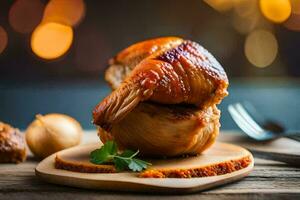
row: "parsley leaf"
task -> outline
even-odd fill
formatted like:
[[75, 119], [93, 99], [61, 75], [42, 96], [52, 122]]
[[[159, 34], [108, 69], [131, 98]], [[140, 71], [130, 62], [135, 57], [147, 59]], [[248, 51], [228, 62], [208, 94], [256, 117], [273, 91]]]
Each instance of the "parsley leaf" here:
[[136, 152], [135, 152], [131, 150], [126, 150], [119, 156], [124, 157], [129, 157], [133, 156]]
[[118, 171], [122, 171], [126, 169], [130, 169], [130, 170], [138, 172], [143, 170], [147, 168], [147, 167], [152, 164], [136, 158], [133, 158], [140, 152], [138, 151], [126, 150], [119, 154], [117, 150], [118, 150], [117, 145], [114, 141], [108, 141], [99, 149], [97, 149], [91, 152], [90, 157], [90, 161], [95, 164], [101, 164], [111, 162], [113, 162], [117, 170]]
[[95, 164], [101, 164], [107, 162], [111, 162], [113, 158], [113, 156], [117, 154], [117, 144], [113, 141], [108, 141], [99, 149], [97, 149], [91, 152], [90, 157], [90, 161]]
[[150, 163], [144, 161], [139, 159], [135, 159], [133, 158], [128, 166], [128, 168], [132, 170], [133, 171], [142, 171], [142, 170], [147, 168], [147, 167]]
[[117, 170], [118, 171], [122, 171], [126, 170], [128, 165], [129, 165], [130, 161], [128, 160], [117, 157], [115, 158], [114, 159], [114, 163]]

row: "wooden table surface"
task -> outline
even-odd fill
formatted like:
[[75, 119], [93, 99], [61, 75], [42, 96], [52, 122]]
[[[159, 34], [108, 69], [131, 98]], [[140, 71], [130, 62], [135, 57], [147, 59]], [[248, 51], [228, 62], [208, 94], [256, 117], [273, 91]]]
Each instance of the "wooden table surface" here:
[[[300, 168], [291, 167], [283, 163], [255, 158], [255, 167], [253, 172], [247, 177], [240, 181], [199, 193], [184, 195], [172, 195], [150, 194], [115, 192], [100, 191], [81, 189], [50, 184], [41, 181], [35, 176], [34, 169], [38, 162], [30, 155], [27, 161], [18, 165], [12, 164], [0, 164], [0, 199], [31, 199], [29, 200], [39, 199], [108, 199], [174, 199], [172, 200], [183, 199], [191, 200], [198, 199], [206, 199], [206, 200], [218, 198], [223, 199], [264, 199], [268, 198], [277, 199], [300, 199]], [[296, 145], [300, 145], [293, 141], [287, 141], [290, 139], [282, 139], [281, 141], [277, 141], [275, 146], [278, 151], [278, 145], [284, 145], [285, 151], [289, 150], [295, 152], [300, 150], [300, 146], [295, 150]], [[236, 133], [222, 133], [218, 140], [236, 143], [240, 137], [240, 135]], [[93, 131], [85, 132], [84, 143], [97, 140], [96, 135]], [[265, 145], [267, 149], [269, 147]]]

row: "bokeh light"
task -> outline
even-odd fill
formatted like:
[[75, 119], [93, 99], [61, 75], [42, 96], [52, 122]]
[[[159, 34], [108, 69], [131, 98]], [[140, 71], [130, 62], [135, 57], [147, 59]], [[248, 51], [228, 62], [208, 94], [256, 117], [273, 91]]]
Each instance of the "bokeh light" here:
[[70, 26], [75, 26], [81, 21], [85, 14], [85, 4], [83, 0], [51, 0], [47, 5], [44, 12], [43, 22], [55, 22], [63, 24]]
[[257, 12], [257, 0], [234, 0], [234, 9], [235, 13], [241, 17], [244, 17], [250, 16], [254, 15], [252, 14]]
[[292, 13], [296, 14], [300, 14], [300, 0], [290, 0], [292, 5]]
[[232, 9], [234, 5], [234, 1], [232, 0], [204, 0], [204, 2], [205, 2], [210, 6], [216, 10], [222, 12], [228, 11]]
[[0, 54], [4, 51], [6, 47], [8, 42], [8, 38], [7, 33], [3, 27], [1, 25], [0, 28]]
[[52, 23], [44, 23], [39, 25], [34, 31], [31, 37], [31, 47], [33, 52], [40, 57], [46, 59], [54, 59], [59, 57], [66, 53], [67, 51], [70, 47], [72, 43], [73, 37], [73, 29], [69, 26], [51, 22]]
[[291, 4], [289, 0], [260, 0], [260, 7], [261, 11], [265, 17], [273, 22], [278, 23], [285, 22], [283, 21], [287, 20], [291, 13]]
[[38, 25], [42, 18], [43, 14], [44, 6], [40, 1], [41, 0], [16, 0], [9, 10], [9, 17], [8, 15], [9, 22], [13, 29], [18, 32], [23, 33], [27, 33], [32, 32], [37, 25]]
[[247, 36], [244, 49], [245, 50], [245, 54], [250, 63], [258, 67], [265, 67], [271, 64], [275, 59], [277, 55], [278, 50], [278, 46], [277, 41], [275, 37], [271, 32], [264, 30], [255, 30]]
[[238, 32], [243, 34], [247, 34], [256, 28], [261, 21], [261, 17], [260, 13], [256, 10], [252, 10], [252, 11], [247, 13], [247, 15], [241, 15], [237, 13], [234, 13], [233, 16], [232, 22], [233, 26]]
[[289, 18], [284, 24], [284, 26], [290, 30], [295, 31], [300, 31], [300, 14], [292, 14]]
[[232, 20], [233, 26], [239, 33], [243, 34], [247, 34], [256, 29], [268, 29], [271, 27], [271, 23], [263, 17], [259, 9], [258, 0], [234, 0], [234, 3], [235, 2], [232, 16], [233, 16]]

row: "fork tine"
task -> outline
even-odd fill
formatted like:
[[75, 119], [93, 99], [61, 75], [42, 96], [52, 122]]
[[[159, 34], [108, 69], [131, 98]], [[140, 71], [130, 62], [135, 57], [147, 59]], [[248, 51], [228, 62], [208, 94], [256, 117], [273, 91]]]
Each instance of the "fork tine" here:
[[256, 132], [241, 115], [236, 109], [234, 105], [229, 105], [228, 110], [231, 115], [233, 119], [242, 130], [246, 133], [250, 135], [250, 136], [257, 137], [258, 134]]
[[260, 112], [258, 112], [254, 105], [247, 101], [245, 101], [240, 103], [249, 115], [259, 124], [261, 124], [265, 122], [266, 120], [264, 116], [262, 116]]
[[245, 109], [239, 102], [238, 104], [237, 102], [236, 107], [237, 110], [249, 124], [251, 126], [258, 132], [261, 133], [265, 131], [261, 128], [261, 126], [257, 124], [257, 122], [253, 120], [253, 119]]
[[249, 135], [251, 137], [252, 137], [256, 138], [257, 136], [257, 134], [253, 131], [251, 127], [247, 126], [249, 125], [242, 119], [241, 121], [241, 116], [234, 110], [230, 112], [232, 113], [231, 114], [233, 118], [236, 123], [241, 129], [243, 131]]

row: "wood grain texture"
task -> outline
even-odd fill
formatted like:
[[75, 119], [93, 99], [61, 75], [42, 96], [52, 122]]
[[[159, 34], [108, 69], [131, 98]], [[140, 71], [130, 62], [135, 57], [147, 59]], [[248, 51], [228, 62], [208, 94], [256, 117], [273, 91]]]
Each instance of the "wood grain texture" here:
[[[18, 199], [69, 199], [73, 198], [80, 199], [103, 199], [107, 200], [112, 199], [172, 199], [177, 200], [181, 199], [185, 200], [204, 199], [208, 200], [217, 198], [220, 199], [267, 199], [300, 199], [300, 168], [291, 167], [283, 163], [259, 159], [255, 159], [255, 165], [254, 169], [250, 175], [241, 181], [200, 193], [192, 194], [183, 196], [181, 195], [172, 195], [164, 196], [153, 194], [144, 194], [122, 193], [99, 191], [80, 189], [55, 185], [46, 183], [38, 179], [33, 172], [38, 162], [30, 156], [26, 162], [18, 165], [10, 164], [0, 164], [0, 199], [7, 199], [11, 200]], [[237, 133], [230, 133], [221, 133], [219, 140], [228, 142], [229, 141], [234, 143], [235, 138], [240, 138]], [[97, 140], [96, 132], [92, 131], [85, 134], [84, 142], [89, 142]], [[282, 148], [290, 146], [288, 139]], [[293, 151], [299, 150], [299, 147]]]

